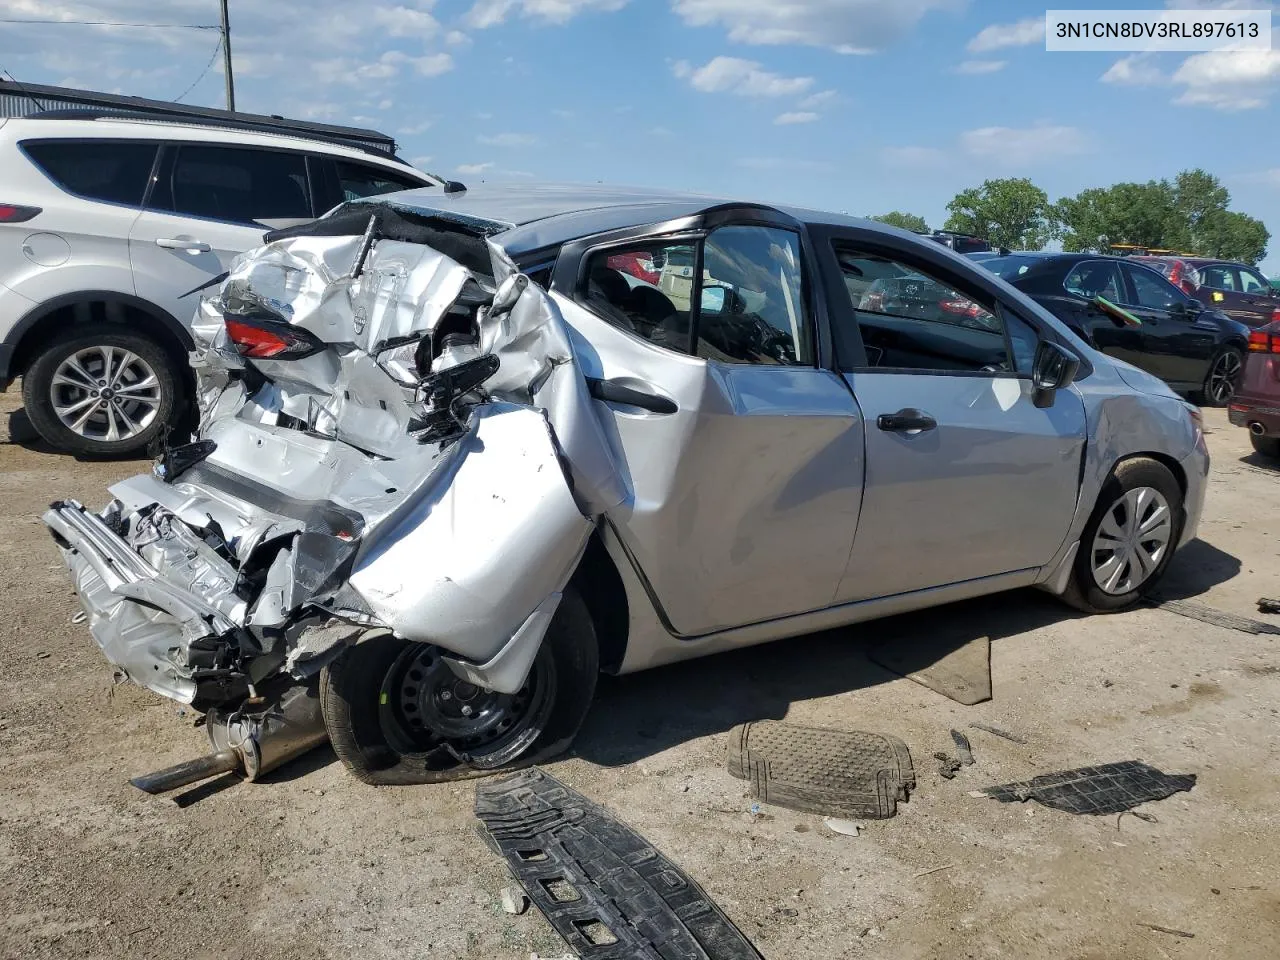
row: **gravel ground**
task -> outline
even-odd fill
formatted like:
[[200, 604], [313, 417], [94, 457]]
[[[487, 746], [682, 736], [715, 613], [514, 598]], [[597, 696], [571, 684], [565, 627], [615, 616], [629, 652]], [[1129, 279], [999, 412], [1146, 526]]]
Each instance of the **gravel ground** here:
[[[1083, 619], [1042, 594], [1024, 591], [606, 681], [574, 757], [551, 765], [551, 771], [634, 826], [696, 879], [770, 960], [819, 957], [930, 958], [1271, 958], [1280, 935], [1280, 796], [1276, 784], [1280, 659], [1274, 637], [1228, 630], [1155, 609]], [[131, 685], [118, 686], [83, 625], [71, 622], [78, 607], [39, 515], [48, 500], [68, 495], [99, 506], [108, 483], [140, 470], [140, 463], [87, 463], [8, 441], [0, 446], [0, 919], [0, 958], [520, 958], [564, 955], [565, 946], [536, 911], [509, 917], [499, 907], [506, 870], [473, 834], [473, 784], [374, 789], [350, 779], [326, 747], [277, 772], [268, 782], [205, 791], [187, 806], [134, 791], [127, 777], [204, 752], [205, 740], [189, 712]], [[919, 790], [891, 821], [869, 822], [857, 838], [834, 834], [816, 817], [773, 808], [753, 819], [742, 783], [724, 773], [725, 731], [744, 720], [783, 717], [803, 723], [895, 733], [909, 743], [919, 771]], [[1177, 557], [1168, 588], [1235, 614], [1256, 616], [1253, 599], [1280, 594], [1280, 474], [1250, 454], [1245, 432], [1229, 427], [1221, 411], [1207, 411], [1214, 465], [1201, 539]], [[1145, 807], [1159, 819], [1077, 817], [1036, 806], [970, 798], [969, 790], [1070, 767], [1135, 758], [1200, 779], [1193, 790]], [[862, 653], [868, 643], [940, 632], [992, 637], [993, 701], [966, 708], [874, 665]], [[950, 728], [968, 729], [978, 761], [950, 782], [936, 775], [932, 752], [948, 748]], [[967, 727], [974, 721], [1012, 730], [1028, 740], [1021, 746]], [[0, 438], [17, 401], [13, 391], [0, 397]], [[1185, 931], [1191, 938], [1153, 930], [1144, 923]]]

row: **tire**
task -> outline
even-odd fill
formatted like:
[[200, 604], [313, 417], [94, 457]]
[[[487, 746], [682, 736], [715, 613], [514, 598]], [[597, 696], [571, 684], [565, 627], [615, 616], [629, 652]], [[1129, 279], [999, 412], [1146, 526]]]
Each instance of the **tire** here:
[[1202, 394], [1205, 405], [1219, 407], [1227, 405], [1235, 393], [1243, 367], [1243, 354], [1238, 348], [1226, 347], [1216, 354], [1210, 364], [1203, 383]]
[[[320, 686], [321, 709], [334, 751], [354, 777], [370, 785], [401, 785], [433, 783], [515, 769], [550, 758], [569, 748], [591, 704], [599, 671], [599, 649], [587, 606], [575, 591], [566, 588], [522, 691], [506, 698], [465, 685], [484, 709], [497, 698], [512, 721], [504, 730], [491, 729], [477, 746], [475, 737], [447, 736], [420, 724], [416, 730], [408, 721], [422, 719], [431, 692], [459, 682], [438, 659], [437, 648], [381, 634], [349, 649], [322, 670]], [[414, 670], [430, 672], [417, 699], [405, 695]]]
[[1254, 450], [1259, 454], [1266, 457], [1280, 460], [1280, 437], [1262, 436], [1258, 436], [1251, 434], [1250, 440]]
[[[54, 448], [85, 458], [109, 458], [141, 453], [181, 416], [185, 409], [185, 384], [177, 361], [152, 339], [108, 324], [95, 324], [69, 329], [52, 340], [27, 369], [23, 378], [23, 401], [29, 419], [42, 438]], [[110, 363], [115, 382], [105, 386], [113, 394], [108, 401], [90, 394], [101, 387]], [[78, 429], [75, 423], [84, 415], [88, 417]]]
[[[1161, 463], [1145, 457], [1136, 457], [1119, 464], [1101, 490], [1097, 504], [1082, 533], [1070, 580], [1062, 599], [1076, 608], [1089, 613], [1116, 612], [1131, 607], [1159, 583], [1173, 557], [1184, 523], [1185, 514], [1182, 490], [1171, 471]], [[1133, 548], [1133, 552], [1095, 548], [1109, 542], [1113, 531], [1124, 532], [1124, 524], [1117, 522], [1117, 518], [1151, 508], [1144, 504], [1159, 503], [1153, 498], [1139, 502], [1138, 510], [1133, 510], [1134, 502], [1125, 497], [1141, 498], [1139, 491], [1153, 491], [1163, 498], [1168, 513], [1165, 525], [1152, 527], [1149, 532], [1154, 537], [1168, 537], [1149, 571], [1137, 559], [1136, 550], [1143, 550], [1142, 557], [1151, 561], [1150, 539]], [[1095, 574], [1095, 567], [1102, 564], [1099, 575], [1106, 581], [1114, 573], [1117, 579], [1108, 590]], [[1098, 533], [1110, 516], [1110, 524], [1101, 539]], [[1121, 569], [1107, 563], [1113, 556], [1118, 560]], [[1129, 575], [1125, 575], [1125, 556], [1133, 557], [1128, 562]], [[1152, 520], [1155, 514], [1148, 512], [1143, 515]]]

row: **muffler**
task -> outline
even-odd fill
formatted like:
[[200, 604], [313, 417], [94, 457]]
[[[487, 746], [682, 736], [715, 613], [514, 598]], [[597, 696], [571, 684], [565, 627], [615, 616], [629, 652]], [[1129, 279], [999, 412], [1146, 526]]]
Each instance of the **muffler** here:
[[206, 717], [206, 727], [213, 749], [210, 754], [131, 779], [130, 784], [150, 794], [159, 794], [195, 783], [220, 774], [238, 773], [247, 781], [255, 781], [276, 768], [322, 744], [327, 739], [316, 684], [290, 684], [271, 697], [264, 697], [261, 702], [247, 702], [233, 710], [211, 709]]
[[1255, 436], [1263, 436], [1267, 433], [1262, 423], [1255, 421], [1249, 424], [1250, 433]]

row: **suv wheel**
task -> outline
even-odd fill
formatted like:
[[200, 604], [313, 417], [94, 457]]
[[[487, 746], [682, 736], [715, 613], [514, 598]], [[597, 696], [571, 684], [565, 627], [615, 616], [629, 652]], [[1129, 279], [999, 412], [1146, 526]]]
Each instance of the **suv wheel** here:
[[108, 325], [95, 325], [72, 329], [53, 340], [29, 367], [23, 379], [23, 399], [28, 417], [39, 434], [52, 446], [79, 456], [110, 457], [139, 453], [173, 420], [180, 409], [182, 382], [174, 360], [152, 339]]
[[1237, 348], [1228, 347], [1222, 350], [1214, 359], [1205, 378], [1203, 389], [1204, 398], [1207, 404], [1215, 406], [1226, 406], [1234, 395], [1243, 366], [1243, 356]]

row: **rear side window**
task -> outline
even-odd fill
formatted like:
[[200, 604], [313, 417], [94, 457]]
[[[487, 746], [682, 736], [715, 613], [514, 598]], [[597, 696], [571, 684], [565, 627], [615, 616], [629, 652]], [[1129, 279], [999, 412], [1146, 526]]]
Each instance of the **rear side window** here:
[[166, 184], [159, 185], [152, 202], [156, 208], [181, 214], [245, 224], [274, 219], [304, 219], [312, 217], [305, 155], [300, 153], [197, 145], [182, 145], [175, 148], [177, 153]]
[[1127, 300], [1124, 283], [1116, 262], [1110, 261], [1093, 260], [1080, 262], [1068, 273], [1063, 282], [1064, 288], [1069, 292], [1090, 300], [1100, 295], [1111, 302], [1122, 303]]
[[337, 160], [336, 165], [342, 199], [347, 201], [425, 186], [423, 182], [413, 178], [396, 174], [381, 168], [359, 163]]
[[1129, 267], [1129, 272], [1134, 288], [1137, 304], [1144, 307], [1159, 309], [1167, 309], [1177, 304], [1185, 302], [1187, 298], [1173, 285], [1153, 272], [1141, 267]]
[[68, 192], [88, 199], [140, 207], [158, 146], [155, 142], [91, 141], [26, 141], [21, 145], [34, 164], [59, 186]]
[[1207, 266], [1200, 268], [1200, 275], [1202, 279], [1202, 284], [1211, 288], [1232, 292], [1236, 291], [1235, 272], [1228, 266]]

